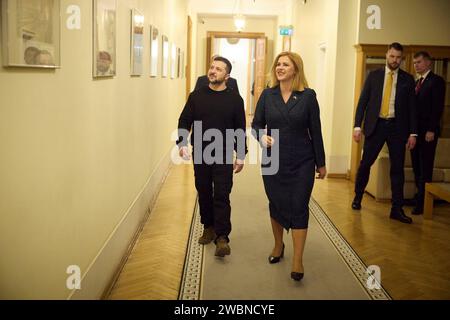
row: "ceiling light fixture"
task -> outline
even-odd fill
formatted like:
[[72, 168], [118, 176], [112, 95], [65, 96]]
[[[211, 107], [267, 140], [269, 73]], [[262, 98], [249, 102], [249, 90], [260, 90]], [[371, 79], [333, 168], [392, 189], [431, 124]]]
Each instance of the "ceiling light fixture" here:
[[[245, 17], [241, 12], [241, 4], [240, 0], [236, 0], [235, 3], [234, 9], [233, 8], [234, 19], [234, 24], [236, 28], [237, 31], [240, 32], [245, 28], [246, 22]], [[234, 10], [236, 7], [237, 7], [237, 10]], [[234, 13], [235, 11], [236, 13], [235, 15]]]

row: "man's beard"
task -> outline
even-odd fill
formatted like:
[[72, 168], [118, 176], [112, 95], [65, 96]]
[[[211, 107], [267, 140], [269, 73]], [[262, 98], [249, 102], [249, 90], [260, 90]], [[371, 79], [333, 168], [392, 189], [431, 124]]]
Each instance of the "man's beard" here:
[[399, 68], [400, 64], [396, 64], [394, 67], [394, 64], [392, 64], [388, 63], [388, 65], [389, 69], [393, 70], [397, 70], [395, 69]]
[[216, 78], [216, 79], [211, 81], [208, 76], [209, 83], [213, 85], [220, 85], [225, 82], [225, 79], [220, 79]]
[[215, 85], [220, 85], [226, 81], [224, 80], [223, 80], [215, 79], [217, 80], [209, 81], [210, 84]]

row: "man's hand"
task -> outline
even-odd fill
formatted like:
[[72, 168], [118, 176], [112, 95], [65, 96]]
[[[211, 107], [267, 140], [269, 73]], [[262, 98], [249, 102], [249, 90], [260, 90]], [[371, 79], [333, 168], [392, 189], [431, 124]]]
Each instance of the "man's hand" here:
[[188, 148], [187, 146], [182, 146], [184, 147], [179, 148], [179, 156], [185, 160], [189, 160], [191, 159]]
[[323, 167], [317, 168], [316, 171], [318, 174], [319, 175], [315, 178], [321, 179], [324, 179], [326, 175], [327, 171], [326, 172], [326, 168], [324, 165]]
[[415, 147], [416, 143], [416, 137], [414, 136], [410, 136], [408, 139], [408, 141], [406, 145], [406, 146], [408, 150], [412, 150]]
[[238, 173], [243, 170], [244, 164], [244, 160], [236, 159], [234, 164], [233, 167], [234, 173]]
[[425, 140], [426, 142], [430, 142], [434, 141], [435, 137], [435, 133], [430, 131], [427, 131], [425, 136]]
[[361, 140], [361, 129], [354, 129], [353, 134], [353, 138], [356, 143], [359, 143]]
[[261, 137], [261, 141], [262, 145], [266, 148], [268, 148], [272, 147], [275, 142], [275, 139], [270, 136], [266, 135], [264, 135]]

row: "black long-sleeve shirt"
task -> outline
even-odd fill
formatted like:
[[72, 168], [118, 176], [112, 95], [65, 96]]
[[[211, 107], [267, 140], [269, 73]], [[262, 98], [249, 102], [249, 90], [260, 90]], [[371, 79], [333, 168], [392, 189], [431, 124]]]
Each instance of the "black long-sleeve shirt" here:
[[[178, 126], [179, 132], [178, 146], [187, 146], [187, 140], [186, 132], [192, 131], [190, 142], [194, 146], [195, 142], [201, 140], [202, 142], [202, 150], [212, 142], [203, 138], [205, 132], [209, 129], [216, 129], [222, 134], [224, 151], [231, 147], [237, 152], [237, 158], [243, 160], [247, 152], [247, 145], [245, 135], [246, 123], [243, 99], [237, 92], [228, 88], [222, 91], [218, 91], [212, 90], [208, 85], [191, 93], [183, 110], [179, 118]], [[232, 143], [226, 144], [227, 130], [232, 130], [236, 133], [238, 129], [242, 129], [241, 134], [244, 133], [243, 139], [233, 139]], [[201, 122], [201, 131], [193, 122]]]

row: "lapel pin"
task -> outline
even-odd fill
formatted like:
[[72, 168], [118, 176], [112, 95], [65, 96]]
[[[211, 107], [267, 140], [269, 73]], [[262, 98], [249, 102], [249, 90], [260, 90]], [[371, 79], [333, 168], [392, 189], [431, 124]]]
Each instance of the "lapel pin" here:
[[295, 96], [293, 96], [294, 100], [296, 100], [298, 98]]

